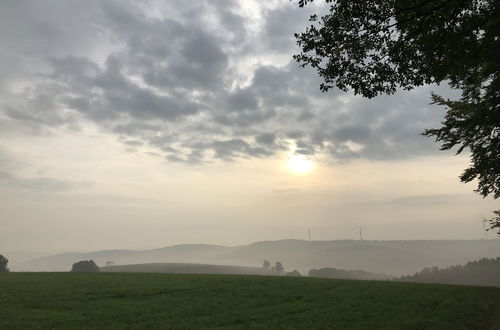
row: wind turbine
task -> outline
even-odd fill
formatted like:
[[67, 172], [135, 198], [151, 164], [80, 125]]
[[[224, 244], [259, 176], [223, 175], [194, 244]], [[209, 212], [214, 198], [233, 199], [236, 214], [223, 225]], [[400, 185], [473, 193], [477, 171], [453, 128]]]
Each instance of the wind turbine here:
[[362, 232], [365, 227], [366, 229], [366, 226], [358, 226], [359, 230], [359, 236], [361, 241], [363, 241], [363, 239]]

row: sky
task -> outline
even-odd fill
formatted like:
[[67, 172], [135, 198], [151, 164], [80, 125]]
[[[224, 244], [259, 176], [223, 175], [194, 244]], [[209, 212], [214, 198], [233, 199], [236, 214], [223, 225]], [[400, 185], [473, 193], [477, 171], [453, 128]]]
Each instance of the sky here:
[[468, 154], [455, 156], [453, 151], [442, 152], [433, 139], [421, 136], [422, 129], [439, 127], [445, 110], [429, 103], [431, 90], [452, 99], [460, 94], [444, 85], [425, 86], [370, 100], [334, 89], [326, 93], [319, 92], [320, 79], [312, 68], [300, 68], [291, 57], [299, 51], [292, 34], [305, 30], [308, 15], [326, 10], [321, 1], [301, 9], [294, 1], [223, 0], [219, 1], [107, 1], [28, 0], [0, 2], [0, 251], [85, 251], [121, 248], [140, 249], [187, 243], [238, 245], [262, 240], [307, 239], [309, 229], [314, 240], [357, 239], [360, 225], [365, 239], [483, 239], [481, 220], [498, 207], [492, 199], [483, 199], [473, 192], [476, 183], [460, 184], [458, 176], [469, 164]]

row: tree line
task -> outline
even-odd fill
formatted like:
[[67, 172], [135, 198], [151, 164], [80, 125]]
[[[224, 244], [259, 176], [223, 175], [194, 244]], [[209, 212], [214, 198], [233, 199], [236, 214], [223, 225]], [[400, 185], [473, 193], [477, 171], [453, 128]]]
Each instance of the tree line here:
[[475, 261], [471, 261], [464, 265], [458, 265], [445, 268], [442, 269], [437, 267], [427, 267], [413, 275], [403, 276], [398, 279], [398, 281], [407, 282], [430, 283], [455, 284], [464, 285], [473, 285], [500, 286], [500, 257], [490, 259], [485, 258]]

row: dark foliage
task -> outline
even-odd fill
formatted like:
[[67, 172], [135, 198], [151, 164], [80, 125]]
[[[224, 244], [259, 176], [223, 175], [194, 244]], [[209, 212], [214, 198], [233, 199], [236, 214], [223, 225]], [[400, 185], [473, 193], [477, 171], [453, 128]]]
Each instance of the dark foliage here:
[[433, 103], [445, 106], [447, 110], [442, 128], [425, 130], [423, 134], [427, 136], [435, 136], [437, 141], [442, 141], [441, 150], [448, 150], [458, 145], [457, 154], [468, 148], [471, 152], [472, 165], [461, 174], [460, 179], [463, 183], [478, 179], [478, 187], [475, 191], [484, 197], [492, 194], [494, 198], [500, 197], [500, 80], [498, 80], [498, 98], [495, 105], [489, 105], [478, 102], [470, 102], [464, 101], [464, 97], [459, 101], [446, 100], [436, 94], [432, 94]]
[[471, 285], [498, 286], [500, 287], [500, 257], [493, 259], [489, 259], [485, 258], [477, 261], [470, 262], [464, 265], [453, 266], [443, 269], [437, 267], [425, 268], [420, 272], [407, 276], [402, 276], [399, 281], [409, 282], [432, 283], [454, 284]]
[[[371, 1], [325, 0], [332, 5], [329, 13], [319, 19], [315, 14], [309, 18], [313, 24], [304, 32], [295, 35], [302, 52], [294, 57], [300, 63], [314, 67], [325, 81], [320, 87], [325, 91], [335, 86], [345, 91], [351, 89], [356, 93], [369, 98], [384, 93], [394, 93], [398, 87], [408, 89], [425, 84], [450, 80], [453, 87], [462, 88], [466, 85], [474, 84], [485, 75], [498, 79], [499, 21], [499, 3], [495, 0], [432, 0], [393, 0]], [[488, 84], [490, 93], [495, 94], [495, 85]], [[313, 1], [300, 0], [299, 7]], [[468, 90], [467, 93], [478, 91]]]
[[500, 210], [499, 210], [492, 212], [496, 215], [494, 217], [490, 219], [491, 230], [496, 230], [498, 235], [500, 235]]
[[265, 269], [269, 269], [271, 267], [271, 263], [267, 260], [264, 260], [263, 262], [263, 266], [261, 266]]
[[0, 255], [0, 272], [9, 272], [9, 268], [7, 267], [8, 263], [8, 259], [2, 255]]
[[83, 260], [85, 261], [80, 261], [73, 264], [72, 267], [71, 272], [99, 272], [99, 267], [97, 266], [93, 260]]
[[[331, 4], [329, 13], [319, 19], [315, 14], [309, 19], [312, 23], [304, 32], [295, 35], [302, 52], [293, 57], [303, 66], [308, 65], [316, 69], [324, 81], [320, 87], [324, 92], [335, 86], [344, 91], [350, 90], [369, 98], [385, 93], [394, 93], [398, 88], [411, 89], [416, 86], [447, 81], [451, 87], [462, 90], [461, 100], [446, 100], [437, 95], [432, 95], [433, 102], [446, 107], [447, 113], [441, 128], [424, 130], [424, 135], [433, 136], [442, 143], [441, 150], [447, 150], [457, 146], [457, 155], [466, 149], [471, 151], [471, 165], [460, 176], [460, 181], [467, 182], [478, 179], [478, 187], [476, 191], [485, 197], [491, 194], [495, 198], [500, 197], [500, 55], [500, 2], [496, 0], [393, 0], [371, 1], [325, 0]], [[492, 227], [500, 230], [500, 220], [498, 216], [491, 219]], [[299, 0], [299, 6], [303, 6], [313, 0]]]
[[284, 272], [284, 268], [281, 262], [280, 261], [276, 261], [275, 266], [274, 265], [273, 269], [276, 273], [281, 274]]

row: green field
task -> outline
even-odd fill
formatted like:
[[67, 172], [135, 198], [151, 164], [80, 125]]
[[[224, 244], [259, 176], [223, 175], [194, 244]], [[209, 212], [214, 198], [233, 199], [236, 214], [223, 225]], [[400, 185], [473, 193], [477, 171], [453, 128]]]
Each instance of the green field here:
[[204, 274], [249, 275], [273, 275], [272, 271], [263, 268], [234, 266], [226, 265], [214, 265], [190, 263], [145, 263], [141, 264], [119, 265], [101, 267], [100, 272], [108, 272], [145, 273], [169, 273], [173, 274], [177, 273], [184, 274]]
[[491, 288], [421, 284], [261, 276], [102, 273], [92, 274], [62, 273], [0, 273], [0, 329], [86, 329], [112, 328], [117, 329], [200, 328], [345, 329], [498, 329], [496, 314], [500, 314], [500, 289]]

